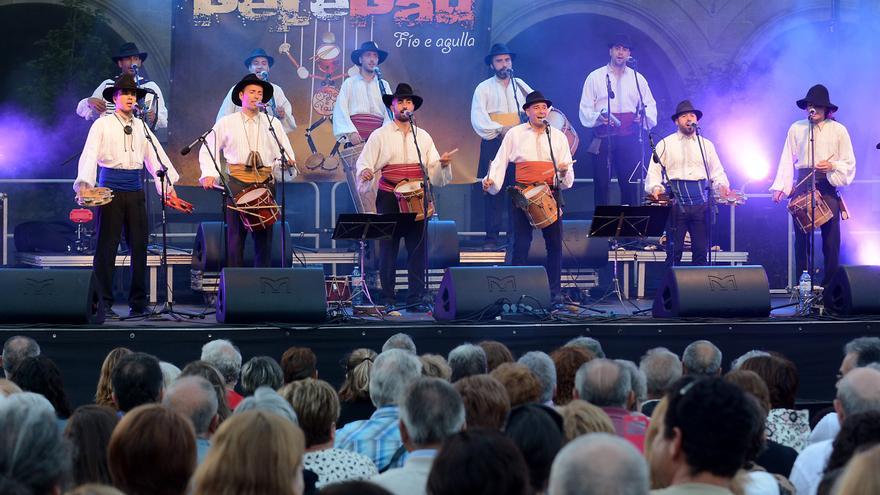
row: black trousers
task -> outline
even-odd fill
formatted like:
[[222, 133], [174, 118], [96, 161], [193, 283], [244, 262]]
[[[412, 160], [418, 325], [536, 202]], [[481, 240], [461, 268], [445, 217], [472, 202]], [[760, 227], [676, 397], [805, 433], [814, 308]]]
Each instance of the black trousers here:
[[[382, 287], [382, 296], [385, 303], [394, 303], [394, 293], [396, 265], [401, 237], [404, 240], [407, 252], [408, 292], [406, 300], [406, 304], [414, 304], [420, 302], [424, 293], [425, 280], [424, 275], [427, 256], [427, 244], [423, 239], [425, 220], [412, 223], [408, 228], [397, 229], [393, 239], [379, 241], [380, 257], [379, 262], [380, 279]], [[376, 200], [376, 206], [378, 214], [395, 213], [401, 213], [394, 193], [378, 190]]]
[[113, 280], [117, 251], [124, 233], [129, 252], [131, 276], [131, 283], [128, 300], [130, 308], [143, 311], [147, 305], [146, 274], [148, 233], [147, 215], [144, 191], [127, 192], [123, 191], [114, 191], [114, 197], [111, 202], [98, 208], [97, 219], [97, 245], [93, 263], [101, 297], [108, 309], [113, 305]]
[[[499, 233], [505, 224], [504, 220], [507, 220], [505, 229], [508, 233], [508, 239], [512, 234], [512, 203], [507, 198], [505, 194], [492, 195], [482, 190], [482, 184], [479, 180], [474, 186], [474, 194], [479, 200], [474, 202], [474, 211], [478, 212], [482, 211], [484, 222], [484, 228], [486, 232], [486, 241], [494, 242], [498, 240]], [[481, 140], [477, 176], [478, 180], [485, 177], [488, 172], [491, 162], [495, 157], [501, 145], [502, 139], [500, 136], [492, 140]], [[502, 187], [502, 191], [506, 190], [506, 187], [513, 184], [515, 174], [513, 164], [508, 164], [508, 169], [505, 178], [505, 182]]]
[[[227, 267], [242, 267], [244, 263], [244, 250], [246, 238], [249, 232], [242, 223], [240, 213], [227, 207], [225, 212], [227, 227]], [[255, 250], [254, 267], [271, 267], [273, 228], [270, 227], [262, 231], [252, 232]], [[234, 196], [251, 185], [230, 177], [228, 182], [233, 198], [229, 199], [231, 205], [234, 200]], [[274, 198], [275, 192], [274, 183], [264, 185], [272, 192]]]
[[[551, 293], [555, 297], [561, 290], [562, 238], [562, 221], [561, 216], [557, 221], [541, 229], [547, 250], [547, 257], [545, 267], [547, 271]], [[532, 239], [532, 233], [533, 229], [525, 212], [519, 207], [512, 208], [513, 216], [514, 234], [512, 260], [513, 266], [524, 266], [528, 264], [528, 255]]]
[[[637, 206], [641, 204], [638, 185], [629, 183], [630, 177], [642, 158], [638, 135], [635, 133], [629, 136], [618, 136], [602, 139], [598, 155], [594, 155], [595, 164], [594, 183], [594, 193], [595, 205], [605, 205], [610, 204], [610, 186], [612, 175], [617, 178], [620, 191], [621, 204]], [[609, 150], [611, 154], [611, 163], [610, 168], [607, 161]]]
[[668, 222], [666, 254], [667, 252], [667, 266], [673, 265], [677, 266], [681, 265], [682, 256], [685, 236], [689, 231], [691, 240], [692, 266], [703, 266], [708, 265], [708, 204], [689, 206], [673, 205]]
[[[825, 190], [820, 187], [822, 197], [827, 203], [833, 214], [832, 218], [820, 227], [822, 240], [822, 249], [824, 264], [821, 282], [814, 276], [814, 282], [823, 286], [827, 286], [831, 278], [836, 272], [839, 266], [841, 238], [840, 229], [840, 203], [836, 193]], [[808, 269], [808, 262], [812, 245], [810, 237], [795, 226], [795, 275], [798, 280], [803, 271]]]

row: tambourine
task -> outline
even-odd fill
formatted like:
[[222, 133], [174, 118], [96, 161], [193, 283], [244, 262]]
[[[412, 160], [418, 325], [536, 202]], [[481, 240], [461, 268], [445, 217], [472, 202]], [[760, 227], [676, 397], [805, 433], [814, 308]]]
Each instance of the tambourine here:
[[177, 196], [166, 195], [165, 200], [165, 205], [183, 213], [192, 214], [193, 212], [193, 205]]
[[79, 206], [90, 207], [95, 207], [105, 205], [111, 202], [113, 197], [113, 192], [110, 188], [104, 187], [93, 187], [95, 188], [81, 189], [76, 196], [76, 201]]

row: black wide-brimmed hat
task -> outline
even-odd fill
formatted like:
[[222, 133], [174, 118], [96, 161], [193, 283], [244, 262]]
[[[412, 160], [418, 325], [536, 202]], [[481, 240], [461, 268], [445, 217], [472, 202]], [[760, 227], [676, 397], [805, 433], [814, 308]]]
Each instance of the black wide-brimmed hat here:
[[493, 60], [494, 56], [508, 54], [512, 60], [516, 59], [516, 53], [512, 51], [508, 48], [506, 44], [502, 43], [493, 44], [488, 55], [484, 59], [486, 65], [491, 65]]
[[148, 53], [140, 51], [137, 47], [135, 43], [131, 42], [127, 42], [120, 46], [119, 51], [116, 55], [112, 56], [112, 60], [117, 63], [120, 59], [134, 56], [138, 56], [143, 64], [148, 56]]
[[421, 105], [422, 105], [423, 101], [422, 97], [414, 94], [412, 87], [406, 83], [399, 83], [396, 88], [394, 94], [390, 95], [382, 95], [383, 101], [386, 107], [390, 107], [393, 100], [407, 98], [412, 100], [414, 105], [414, 110], [418, 110]]
[[241, 106], [242, 104], [239, 94], [247, 85], [257, 85], [263, 88], [262, 102], [267, 103], [273, 98], [274, 89], [271, 83], [262, 80], [257, 76], [255, 74], [249, 73], [240, 80], [234, 87], [232, 91], [231, 98], [232, 102], [237, 106]]
[[672, 121], [675, 122], [679, 116], [685, 113], [691, 112], [695, 114], [699, 121], [702, 117], [703, 113], [699, 110], [694, 108], [690, 100], [683, 100], [677, 105], [675, 113], [671, 117]]
[[251, 64], [254, 58], [263, 57], [267, 59], [270, 69], [274, 64], [274, 58], [268, 54], [265, 50], [261, 48], [257, 48], [252, 51], [247, 58], [244, 59], [244, 64], [246, 68], [250, 69]]
[[108, 86], [103, 90], [102, 95], [105, 100], [109, 102], [113, 102], [113, 97], [116, 91], [127, 89], [136, 91], [136, 97], [138, 100], [142, 99], [146, 96], [147, 92], [145, 89], [138, 87], [132, 75], [126, 72], [115, 79], [113, 86]]
[[388, 52], [381, 50], [374, 41], [367, 41], [361, 44], [360, 49], [354, 50], [351, 54], [351, 59], [354, 64], [360, 66], [361, 64], [359, 59], [362, 54], [371, 51], [378, 53], [378, 64], [383, 63], [388, 56]]
[[809, 89], [805, 98], [801, 99], [796, 102], [797, 106], [802, 109], [806, 109], [809, 104], [819, 107], [824, 107], [833, 112], [837, 111], [838, 107], [830, 102], [829, 91], [823, 84], [818, 84], [813, 86]]
[[629, 35], [621, 33], [617, 33], [612, 35], [608, 39], [608, 48], [611, 48], [615, 46], [622, 46], [629, 49], [632, 49], [632, 41]]
[[534, 104], [542, 102], [546, 103], [548, 107], [552, 106], [552, 101], [545, 98], [543, 94], [539, 91], [533, 91], [527, 95], [526, 99], [522, 107], [523, 111], [527, 109]]

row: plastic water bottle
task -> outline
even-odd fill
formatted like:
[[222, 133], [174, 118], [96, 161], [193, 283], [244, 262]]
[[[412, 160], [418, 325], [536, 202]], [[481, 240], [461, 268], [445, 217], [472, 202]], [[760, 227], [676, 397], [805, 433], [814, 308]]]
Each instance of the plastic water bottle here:
[[351, 284], [352, 304], [357, 305], [362, 304], [363, 300], [363, 294], [362, 289], [363, 289], [360, 270], [359, 266], [355, 265], [352, 271], [351, 276]]
[[800, 305], [802, 311], [809, 310], [809, 301], [811, 294], [811, 277], [808, 271], [804, 270], [799, 280], [799, 284], [798, 288]]

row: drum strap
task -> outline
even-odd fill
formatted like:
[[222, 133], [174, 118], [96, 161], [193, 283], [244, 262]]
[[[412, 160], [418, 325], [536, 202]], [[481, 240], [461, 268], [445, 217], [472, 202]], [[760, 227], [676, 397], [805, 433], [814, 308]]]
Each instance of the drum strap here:
[[549, 185], [554, 185], [554, 170], [553, 163], [549, 161], [525, 161], [516, 163], [515, 176], [515, 181], [519, 183], [530, 184], [543, 182]]

